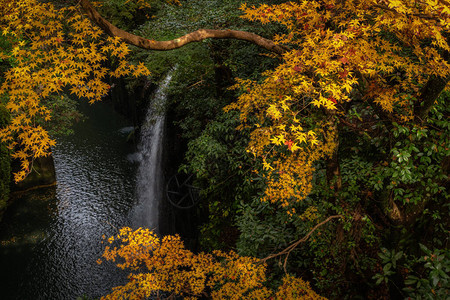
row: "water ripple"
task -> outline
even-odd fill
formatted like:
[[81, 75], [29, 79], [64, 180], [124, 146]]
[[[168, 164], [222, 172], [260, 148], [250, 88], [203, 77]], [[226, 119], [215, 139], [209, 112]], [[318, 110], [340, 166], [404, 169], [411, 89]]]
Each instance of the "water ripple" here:
[[100, 104], [86, 109], [89, 119], [75, 128], [75, 135], [58, 140], [57, 148], [53, 149], [58, 185], [45, 191], [38, 191], [25, 195], [14, 204], [5, 216], [4, 222], [0, 225], [1, 263], [2, 299], [75, 299], [79, 296], [99, 297], [109, 292], [112, 287], [124, 282], [126, 275], [111, 264], [97, 265], [96, 260], [100, 258], [104, 247], [101, 243], [103, 233], [107, 236], [115, 234], [120, 227], [129, 225], [128, 215], [135, 200], [135, 164], [127, 160], [127, 156], [134, 151], [133, 147], [125, 143], [124, 129], [128, 124], [107, 106]]

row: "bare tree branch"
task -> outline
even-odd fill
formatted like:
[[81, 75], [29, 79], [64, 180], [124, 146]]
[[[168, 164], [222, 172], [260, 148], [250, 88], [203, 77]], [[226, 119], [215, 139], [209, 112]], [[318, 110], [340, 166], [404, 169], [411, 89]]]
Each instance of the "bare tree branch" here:
[[126, 43], [145, 49], [163, 51], [176, 49], [193, 42], [199, 42], [205, 39], [211, 38], [218, 39], [233, 39], [244, 40], [255, 44], [269, 51], [279, 54], [286, 52], [287, 48], [276, 44], [270, 40], [253, 33], [235, 30], [223, 30], [201, 29], [187, 34], [179, 38], [168, 41], [156, 41], [132, 34], [116, 27], [101, 16], [88, 0], [80, 0], [79, 3], [89, 18], [101, 28], [110, 36], [122, 38]]
[[261, 263], [263, 263], [270, 259], [283, 255], [286, 255], [284, 262], [283, 267], [286, 273], [286, 266], [289, 255], [299, 244], [305, 242], [318, 228], [327, 223], [333, 219], [338, 218], [343, 218], [343, 216], [341, 215], [335, 215], [329, 217], [325, 220], [319, 223], [315, 226], [313, 227], [311, 231], [306, 234], [303, 238], [295, 242], [283, 250], [277, 253], [273, 254], [272, 254], [261, 260]]

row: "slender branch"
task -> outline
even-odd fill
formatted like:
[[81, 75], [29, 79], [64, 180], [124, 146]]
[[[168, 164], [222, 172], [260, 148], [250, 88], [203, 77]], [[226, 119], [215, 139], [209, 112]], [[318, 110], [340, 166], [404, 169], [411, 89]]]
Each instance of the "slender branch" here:
[[318, 228], [327, 223], [333, 219], [338, 218], [343, 218], [343, 216], [341, 215], [335, 215], [329, 217], [325, 220], [319, 223], [313, 227], [311, 231], [306, 234], [303, 238], [298, 240], [283, 250], [277, 253], [273, 254], [270, 255], [260, 261], [262, 263], [266, 262], [268, 260], [279, 256], [286, 255], [283, 267], [286, 273], [286, 266], [289, 255], [299, 244], [304, 242], [308, 240], [308, 239]]
[[203, 83], [205, 81], [203, 79], [187, 87], [187, 89], [191, 88], [195, 86]]
[[118, 28], [102, 17], [88, 0], [80, 0], [79, 3], [89, 18], [101, 28], [109, 35], [115, 37], [120, 37], [127, 43], [144, 49], [151, 50], [165, 51], [179, 48], [193, 42], [199, 42], [205, 39], [211, 38], [218, 39], [233, 39], [244, 40], [255, 44], [267, 50], [281, 55], [282, 54], [287, 51], [287, 48], [276, 44], [271, 40], [262, 37], [253, 33], [235, 30], [222, 30], [202, 29], [192, 32], [173, 40], [167, 41], [155, 41], [136, 35], [130, 33]]

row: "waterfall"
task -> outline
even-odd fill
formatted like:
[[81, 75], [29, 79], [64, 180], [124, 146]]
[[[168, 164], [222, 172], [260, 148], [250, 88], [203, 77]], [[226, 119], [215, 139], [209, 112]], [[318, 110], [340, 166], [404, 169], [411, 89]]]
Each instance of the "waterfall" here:
[[172, 69], [166, 76], [157, 89], [148, 108], [145, 120], [141, 128], [141, 135], [138, 147], [137, 159], [139, 163], [136, 185], [137, 204], [133, 211], [133, 222], [134, 227], [144, 227], [152, 229], [157, 232], [158, 228], [159, 202], [164, 198], [164, 184], [162, 159], [163, 149], [163, 142], [165, 122], [165, 116], [166, 90], [171, 80], [173, 71]]

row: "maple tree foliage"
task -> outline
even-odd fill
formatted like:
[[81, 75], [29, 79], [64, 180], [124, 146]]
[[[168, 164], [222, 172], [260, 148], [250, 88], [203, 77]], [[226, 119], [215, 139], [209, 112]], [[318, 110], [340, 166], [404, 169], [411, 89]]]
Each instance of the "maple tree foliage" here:
[[[195, 254], [185, 248], [179, 236], [167, 236], [160, 238], [150, 230], [140, 228], [134, 231], [129, 228], [122, 228], [117, 236], [110, 237], [107, 242], [113, 246], [107, 246], [103, 255], [105, 260], [115, 261], [120, 268], [130, 270], [129, 281], [126, 285], [114, 288], [112, 293], [102, 299], [141, 299], [153, 296], [161, 297], [182, 296], [186, 299], [196, 299], [203, 296], [209, 296], [214, 299], [326, 299], [313, 292], [308, 283], [290, 275], [286, 275], [276, 291], [272, 291], [264, 286], [266, 279], [266, 265], [262, 263], [256, 258], [239, 256], [234, 252], [215, 251], [211, 254], [203, 253]], [[120, 247], [114, 246], [116, 241], [120, 243]]]
[[[266, 79], [261, 83], [242, 80], [236, 86], [244, 91], [236, 103], [230, 105], [225, 109], [239, 109], [243, 126], [254, 126], [249, 151], [262, 159], [263, 164], [269, 172], [265, 200], [278, 201], [287, 206], [291, 201], [304, 199], [310, 191], [315, 161], [331, 156], [336, 147], [336, 125], [341, 117], [345, 117], [348, 104], [353, 101], [364, 101], [379, 108], [393, 121], [402, 122], [414, 119], [414, 110], [424, 101], [421, 88], [433, 77], [445, 78], [447, 83], [450, 73], [450, 65], [445, 55], [450, 50], [447, 38], [450, 27], [450, 10], [446, 1], [311, 1], [289, 2], [278, 5], [262, 5], [258, 7], [248, 7], [243, 3], [244, 18], [264, 24], [275, 22], [285, 26], [287, 31], [274, 37], [275, 42], [287, 46], [291, 49], [283, 54], [282, 63], [274, 70], [265, 72]], [[313, 123], [306, 116], [313, 117], [317, 121]]]
[[[241, 129], [249, 127], [252, 131], [247, 150], [262, 164], [266, 181], [264, 200], [284, 206], [292, 217], [299, 217], [290, 204], [303, 200], [311, 192], [316, 163], [321, 160], [332, 160], [339, 146], [338, 126], [345, 118], [352, 103], [367, 103], [383, 121], [399, 124], [415, 121], [422, 123], [439, 94], [448, 87], [450, 76], [449, 52], [450, 4], [445, 0], [316, 0], [292, 1], [274, 5], [248, 6], [242, 3], [243, 19], [264, 24], [277, 23], [285, 28], [270, 41], [250, 33], [236, 31], [202, 30], [171, 41], [158, 42], [119, 30], [101, 17], [87, 0], [82, 0], [69, 7], [55, 8], [52, 4], [31, 0], [1, 0], [1, 23], [2, 35], [9, 40], [12, 49], [1, 49], [0, 59], [9, 61], [12, 67], [5, 73], [0, 92], [7, 100], [6, 106], [12, 115], [11, 125], [0, 131], [0, 138], [13, 149], [13, 157], [21, 160], [23, 169], [14, 176], [19, 181], [30, 171], [33, 158], [46, 155], [54, 142], [38, 121], [51, 119], [51, 111], [42, 104], [42, 99], [67, 88], [78, 97], [85, 97], [94, 103], [108, 92], [109, 86], [102, 81], [108, 76], [149, 75], [148, 69], [143, 64], [131, 65], [125, 59], [129, 51], [124, 42], [150, 50], [168, 50], [208, 38], [233, 38], [247, 40], [273, 52], [280, 62], [275, 69], [266, 71], [262, 81], [238, 80], [234, 88], [241, 92], [238, 100], [224, 109], [240, 111]], [[275, 293], [264, 287], [265, 266], [255, 259], [218, 251], [211, 254], [194, 254], [184, 248], [178, 236], [159, 238], [147, 230], [123, 229], [116, 239], [124, 243], [119, 247], [105, 249], [104, 257], [109, 260], [124, 259], [118, 266], [135, 271], [126, 285], [116, 288], [109, 297], [137, 298], [161, 291], [171, 294], [198, 297], [206, 293], [213, 297], [266, 298], [271, 295], [283, 299], [289, 298], [285, 293], [296, 293], [310, 299], [320, 298], [302, 280], [286, 275], [284, 283]], [[117, 68], [110, 70], [101, 63], [113, 57], [118, 60]], [[102, 30], [111, 36], [106, 40], [102, 34]], [[140, 272], [145, 265], [146, 272]]]
[[[21, 180], [32, 170], [32, 162], [36, 158], [48, 155], [51, 147], [56, 143], [48, 134], [39, 121], [50, 121], [52, 114], [50, 109], [42, 104], [43, 100], [51, 95], [57, 94], [69, 89], [71, 94], [87, 99], [92, 103], [99, 100], [108, 93], [110, 86], [103, 81], [109, 76], [115, 77], [127, 75], [141, 76], [150, 74], [144, 64], [131, 65], [125, 59], [130, 49], [118, 38], [109, 37], [105, 39], [102, 31], [80, 12], [80, 8], [76, 6], [56, 8], [51, 4], [33, 0], [13, 1], [1, 1], [1, 29], [3, 37], [9, 41], [12, 49], [1, 49], [0, 59], [10, 62], [11, 67], [3, 75], [4, 80], [0, 89], [0, 94], [5, 96], [7, 100], [6, 106], [12, 117], [10, 125], [0, 131], [1, 140], [7, 143], [12, 151], [12, 157], [21, 161], [21, 169], [14, 176], [16, 182]], [[104, 61], [113, 58], [118, 60], [117, 67], [112, 70], [105, 67]]]

